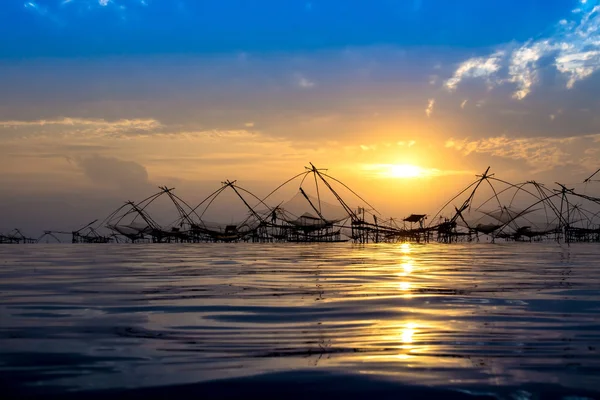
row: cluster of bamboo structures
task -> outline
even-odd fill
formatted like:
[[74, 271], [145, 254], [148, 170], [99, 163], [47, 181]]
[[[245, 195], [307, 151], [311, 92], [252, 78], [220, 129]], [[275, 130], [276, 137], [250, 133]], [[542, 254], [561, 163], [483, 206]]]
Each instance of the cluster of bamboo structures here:
[[[152, 243], [250, 242], [343, 242], [350, 241], [364, 243], [404, 240], [414, 238], [415, 234], [399, 226], [395, 219], [383, 220], [371, 205], [341, 181], [329, 175], [326, 170], [318, 169], [312, 163], [303, 172], [284, 182], [264, 198], [260, 198], [234, 181], [224, 181], [221, 186], [194, 207], [176, 194], [173, 187], [159, 187], [160, 191], [140, 201], [128, 201], [102, 220], [97, 219], [74, 231], [46, 230], [37, 242], [63, 242], [68, 235], [73, 243], [145, 242]], [[244, 211], [245, 217], [237, 222], [223, 223], [211, 222], [208, 216], [210, 209], [219, 203], [225, 193], [232, 194]], [[165, 198], [176, 213], [176, 220], [167, 224], [160, 224], [152, 211], [152, 205]], [[298, 192], [292, 199], [274, 206], [268, 204], [283, 188], [299, 182]], [[351, 196], [356, 207], [351, 207], [347, 199], [341, 198], [340, 189]], [[421, 226], [425, 214], [419, 217]], [[325, 201], [324, 197], [329, 197], [331, 202]]]
[[[101, 224], [110, 230], [114, 241], [147, 242], [180, 242], [187, 243], [210, 242], [343, 242], [351, 240], [363, 242], [378, 241], [378, 237], [385, 233], [385, 225], [373, 230], [373, 224], [365, 222], [365, 207], [353, 210], [332, 186], [332, 182], [340, 185], [372, 209], [370, 205], [343, 183], [327, 174], [325, 170], [319, 170], [311, 164], [305, 171], [289, 179], [262, 199], [233, 181], [224, 181], [220, 187], [194, 207], [174, 193], [174, 189], [162, 186], [159, 192], [139, 202], [128, 202], [107, 217]], [[226, 224], [209, 222], [206, 217], [208, 211], [226, 191], [232, 192], [246, 212], [246, 217], [239, 222]], [[158, 223], [148, 212], [148, 207], [162, 196], [168, 197], [178, 214], [177, 220], [165, 227]], [[288, 202], [272, 206], [267, 203], [280, 189], [299, 179], [298, 194]], [[316, 197], [308, 194], [304, 185], [309, 176], [313, 178]], [[326, 191], [337, 201], [336, 205], [327, 203], [321, 199], [322, 191]]]
[[97, 228], [92, 226], [99, 221], [97, 219], [76, 230], [70, 232], [64, 231], [57, 231], [47, 230], [38, 238], [36, 242], [48, 242], [51, 240], [60, 243], [59, 236], [66, 235], [70, 235], [72, 243], [109, 243], [113, 241], [117, 241], [113, 235], [104, 236], [98, 232]]
[[[487, 170], [474, 181], [450, 200], [431, 218], [424, 214], [412, 214], [400, 221], [392, 218], [384, 219], [378, 211], [344, 183], [311, 164], [304, 171], [283, 183], [265, 197], [260, 198], [231, 180], [224, 181], [221, 186], [198, 204], [192, 206], [176, 194], [173, 188], [160, 187], [160, 191], [138, 202], [128, 201], [102, 220], [95, 220], [75, 231], [46, 231], [36, 242], [61, 241], [59, 237], [70, 236], [72, 243], [143, 242], [160, 243], [241, 242], [340, 242], [351, 241], [357, 243], [402, 242], [437, 242], [448, 243], [466, 241], [531, 241], [554, 240], [568, 242], [600, 242], [600, 199], [559, 184], [553, 190], [535, 181], [514, 184], [497, 178]], [[229, 193], [243, 209], [245, 217], [237, 222], [223, 223], [209, 222], [209, 209], [220, 203], [224, 193]], [[159, 199], [166, 199], [177, 218], [169, 224], [160, 224], [152, 213], [152, 206]], [[292, 199], [274, 206], [269, 204], [278, 192], [295, 182], [299, 182], [297, 193]], [[35, 243], [16, 230], [7, 235], [0, 236], [0, 243]], [[593, 182], [594, 174], [583, 182]], [[327, 196], [332, 202], [324, 201]]]
[[[466, 188], [444, 205], [440, 211], [432, 218], [432, 225], [426, 229], [434, 232], [438, 242], [479, 241], [483, 238], [493, 241], [500, 239], [508, 241], [541, 241], [554, 240], [568, 243], [577, 242], [600, 242], [600, 198], [588, 195], [559, 183], [552, 189], [539, 182], [531, 181], [515, 184], [496, 178], [494, 174], [489, 174], [489, 168]], [[582, 182], [587, 185], [600, 170]], [[442, 215], [452, 215], [447, 218]]]
[[22, 234], [22, 233], [19, 229], [15, 229], [5, 234], [0, 234], [0, 244], [16, 244], [25, 243], [23, 244], [32, 243], [36, 243], [37, 240], [26, 236]]

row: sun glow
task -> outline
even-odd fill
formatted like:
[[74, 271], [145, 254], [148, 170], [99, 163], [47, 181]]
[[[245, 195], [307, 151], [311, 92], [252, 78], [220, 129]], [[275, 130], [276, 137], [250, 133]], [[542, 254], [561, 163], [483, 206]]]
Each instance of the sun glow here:
[[381, 178], [409, 179], [428, 178], [445, 175], [449, 173], [453, 174], [457, 171], [443, 171], [433, 168], [426, 168], [413, 164], [389, 164], [363, 164], [363, 169], [365, 172]]
[[396, 164], [394, 165], [390, 165], [389, 169], [387, 172], [388, 176], [398, 178], [413, 178], [420, 177], [426, 175], [426, 171], [419, 167], [414, 165], [406, 164]]

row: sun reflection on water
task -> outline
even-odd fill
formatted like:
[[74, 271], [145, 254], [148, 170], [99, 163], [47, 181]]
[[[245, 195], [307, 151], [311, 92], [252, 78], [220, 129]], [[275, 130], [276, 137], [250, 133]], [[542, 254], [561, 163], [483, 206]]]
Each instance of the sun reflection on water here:
[[413, 338], [416, 332], [416, 329], [417, 325], [413, 322], [407, 322], [402, 329], [401, 336], [401, 340], [403, 344], [401, 348], [409, 350], [412, 348]]
[[405, 275], [408, 275], [413, 271], [414, 267], [412, 260], [411, 261], [410, 259], [405, 262], [401, 264]]
[[406, 278], [413, 272], [415, 268], [414, 264], [413, 259], [409, 254], [404, 254], [402, 258], [401, 262], [398, 267], [399, 267], [400, 271], [396, 273], [397, 276], [402, 277], [402, 279], [398, 286], [399, 290], [403, 292], [402, 295], [404, 297], [412, 297], [411, 291], [412, 285], [411, 280]]
[[[205, 246], [200, 253], [195, 247], [178, 247], [176, 257], [159, 247], [115, 246], [109, 257], [98, 257], [98, 266], [79, 262], [89, 249], [58, 249], [66, 255], [58, 256], [54, 249], [41, 247], [38, 262], [11, 255], [3, 267], [2, 285], [10, 290], [0, 294], [11, 328], [25, 335], [15, 335], [0, 350], [12, 353], [15, 346], [29, 353], [30, 337], [49, 334], [48, 339], [62, 351], [78, 351], [79, 343], [89, 339], [128, 371], [147, 370], [151, 377], [162, 376], [165, 366], [183, 382], [222, 378], [238, 372], [260, 373], [321, 367], [391, 376], [395, 379], [416, 384], [507, 384], [544, 381], [597, 386], [598, 357], [597, 310], [598, 297], [595, 293], [600, 280], [596, 261], [598, 254], [582, 250], [575, 267], [569, 260], [555, 260], [557, 248], [505, 245], [423, 245], [405, 243], [367, 246], [306, 245], [265, 247], [245, 246]], [[86, 368], [89, 350], [84, 345], [82, 363], [51, 370], [62, 374], [66, 368]], [[119, 343], [133, 341], [131, 362], [121, 356]], [[43, 268], [38, 269], [39, 278], [24, 280], [24, 273], [38, 266], [46, 251]], [[115, 328], [89, 330], [91, 309], [99, 325]], [[65, 332], [82, 332], [68, 340], [52, 340]], [[135, 373], [125, 383], [135, 385], [145, 376]], [[104, 372], [93, 373], [89, 378], [104, 383]], [[114, 351], [105, 349], [103, 343], [117, 346]], [[63, 282], [77, 281], [78, 290]], [[577, 306], [565, 315], [567, 303]], [[81, 377], [75, 376], [73, 384], [81, 385]], [[41, 346], [37, 356], [47, 358]]]
[[411, 252], [411, 247], [410, 243], [402, 243], [400, 246], [400, 248], [401, 252], [407, 254]]

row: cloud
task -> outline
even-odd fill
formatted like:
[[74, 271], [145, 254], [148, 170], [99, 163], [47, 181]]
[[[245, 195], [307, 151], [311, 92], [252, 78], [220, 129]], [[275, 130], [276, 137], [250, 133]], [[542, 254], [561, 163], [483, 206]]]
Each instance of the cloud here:
[[506, 136], [501, 136], [472, 140], [468, 138], [459, 140], [453, 138], [445, 142], [445, 147], [457, 150], [466, 156], [477, 153], [522, 161], [534, 168], [535, 173], [569, 165], [585, 167], [597, 164], [596, 156], [600, 151], [600, 134], [580, 136], [573, 136], [561, 138], [543, 137], [530, 137], [510, 138]]
[[533, 85], [538, 82], [539, 77], [539, 73], [537, 64], [541, 58], [558, 49], [557, 46], [548, 40], [528, 43], [517, 49], [512, 53], [508, 70], [509, 78], [506, 80], [516, 84], [517, 90], [513, 93], [513, 97], [520, 100], [526, 97], [530, 92]]
[[520, 46], [508, 45], [489, 56], [471, 58], [461, 63], [452, 76], [445, 83], [445, 87], [449, 90], [455, 90], [465, 79], [484, 79], [490, 87], [506, 84], [514, 84], [513, 98], [521, 100], [528, 96], [536, 84], [540, 83], [540, 71], [544, 66], [541, 61], [548, 59], [550, 63], [566, 81], [565, 85], [569, 90], [578, 82], [590, 76], [600, 68], [600, 4], [590, 8], [590, 4], [581, 3], [587, 5], [586, 10], [574, 10], [572, 21], [562, 20], [557, 24], [552, 35], [544, 38], [530, 40]]
[[504, 51], [499, 51], [488, 57], [471, 58], [461, 64], [455, 72], [453, 76], [445, 82], [445, 86], [450, 90], [454, 90], [463, 79], [467, 78], [485, 78], [491, 85], [492, 83], [491, 77], [500, 70], [502, 58], [506, 55]]
[[31, 1], [24, 3], [24, 7], [28, 12], [32, 12], [36, 14], [49, 20], [58, 25], [63, 25], [62, 19], [59, 19], [55, 12], [54, 12], [46, 6], [42, 6], [36, 2]]
[[217, 166], [226, 167], [245, 165], [252, 167], [264, 160], [263, 156], [251, 153], [214, 153], [207, 155], [183, 157], [179, 156], [178, 157], [160, 156], [149, 159], [149, 163], [154, 164], [175, 164], [189, 167], [190, 166], [196, 167], [200, 166], [204, 167], [208, 166], [213, 167]]
[[115, 121], [108, 121], [101, 119], [65, 118], [58, 119], [26, 121], [14, 120], [0, 121], [0, 127], [9, 128], [31, 126], [61, 125], [66, 126], [91, 126], [103, 128], [115, 128], [119, 129], [124, 128], [132, 128], [130, 127], [147, 129], [159, 127], [161, 125], [158, 121], [151, 119], [122, 119]]
[[255, 139], [266, 140], [268, 139], [258, 133], [257, 133], [242, 129], [238, 130], [228, 130], [215, 129], [211, 130], [186, 131], [175, 134], [175, 133], [172, 134], [189, 139], [197, 138], [222, 139], [234, 139], [238, 140], [243, 139]]
[[296, 74], [296, 85], [302, 88], [307, 89], [312, 88], [316, 86], [315, 82], [300, 74]]
[[265, 135], [258, 131], [252, 129], [254, 122], [249, 122], [244, 124], [248, 129], [201, 129], [199, 124], [186, 124], [166, 125], [154, 119], [123, 119], [112, 121], [97, 119], [67, 118], [29, 121], [13, 120], [0, 121], [0, 143], [23, 143], [23, 145], [33, 146], [35, 140], [39, 143], [51, 141], [53, 145], [64, 148], [66, 144], [80, 144], [87, 145], [91, 142], [97, 143], [98, 140], [111, 141], [119, 140], [123, 141], [163, 139], [204, 142], [234, 141], [238, 143], [269, 143], [273, 141], [280, 141], [280, 138]]
[[428, 118], [429, 117], [432, 115], [434, 108], [435, 103], [435, 99], [429, 99], [428, 101], [428, 105], [425, 111], [425, 112]]
[[596, 51], [578, 52], [563, 55], [557, 58], [556, 63], [557, 69], [564, 74], [568, 76], [567, 88], [572, 88], [577, 81], [585, 78], [592, 74], [599, 68], [600, 58], [600, 51], [594, 50]]
[[464, 109], [466, 105], [468, 102], [468, 100], [464, 100], [461, 104], [461, 109]]
[[149, 185], [147, 169], [142, 165], [132, 161], [125, 161], [117, 158], [101, 156], [96, 155], [91, 157], [81, 158], [73, 160], [77, 166], [89, 180], [96, 185], [121, 189], [142, 188]]
[[46, 8], [42, 7], [35, 2], [26, 2], [24, 5], [25, 9], [35, 12], [41, 15], [45, 15], [49, 12]]
[[163, 127], [161, 123], [154, 119], [123, 119], [112, 121], [108, 121], [101, 119], [61, 118], [56, 119], [27, 121], [17, 120], [12, 120], [0, 121], [0, 139], [7, 138], [56, 137], [62, 137], [72, 135], [83, 137], [95, 137], [110, 136], [115, 137], [133, 135], [148, 134], [153, 131], [157, 131]]
[[[43, 6], [34, 1], [25, 2], [24, 7], [29, 11], [34, 12], [51, 20], [62, 25], [69, 20], [103, 9], [111, 9], [116, 11], [112, 14], [123, 19], [124, 12], [131, 12], [134, 6], [143, 7], [148, 6], [148, 1], [144, 0], [67, 0], [59, 1], [57, 0]], [[73, 9], [77, 9], [77, 13], [69, 12]]]

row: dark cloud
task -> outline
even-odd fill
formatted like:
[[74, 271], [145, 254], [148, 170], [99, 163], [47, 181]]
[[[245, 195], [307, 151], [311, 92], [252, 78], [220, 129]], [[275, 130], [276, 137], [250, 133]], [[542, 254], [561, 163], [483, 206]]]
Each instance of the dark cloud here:
[[141, 164], [131, 161], [126, 161], [111, 157], [100, 156], [96, 155], [91, 157], [74, 159], [76, 164], [87, 178], [93, 183], [100, 186], [122, 189], [140, 189], [151, 186], [148, 179], [148, 174], [146, 168]]

